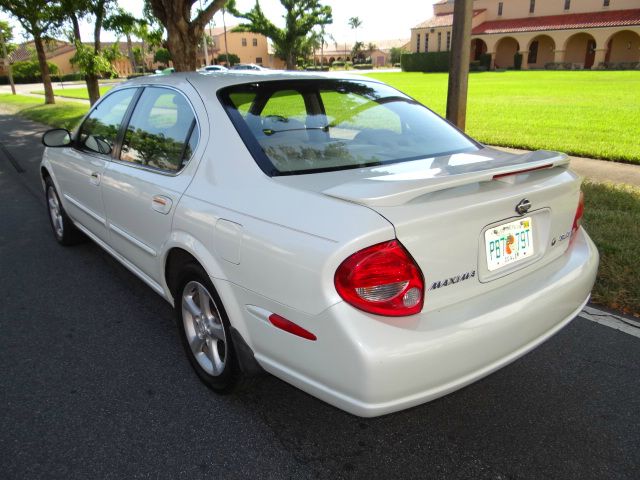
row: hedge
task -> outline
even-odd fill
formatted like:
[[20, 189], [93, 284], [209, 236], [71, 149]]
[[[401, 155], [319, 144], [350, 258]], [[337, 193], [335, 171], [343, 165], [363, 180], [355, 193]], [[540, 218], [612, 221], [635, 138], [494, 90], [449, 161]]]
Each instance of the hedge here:
[[353, 67], [354, 69], [359, 70], [366, 70], [373, 69], [373, 65], [371, 64], [354, 64]]
[[450, 52], [432, 52], [410, 53], [403, 53], [401, 56], [401, 67], [403, 71], [410, 72], [448, 72], [449, 68], [449, 62]]

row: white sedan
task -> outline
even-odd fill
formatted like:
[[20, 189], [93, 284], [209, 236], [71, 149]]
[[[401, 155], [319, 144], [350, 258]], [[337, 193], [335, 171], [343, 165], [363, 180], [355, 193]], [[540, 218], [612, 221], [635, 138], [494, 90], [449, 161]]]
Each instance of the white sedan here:
[[47, 132], [41, 170], [53, 232], [61, 245], [72, 245], [88, 236], [174, 306], [184, 349], [197, 375], [218, 393], [231, 390], [242, 378], [264, 370], [337, 407], [360, 416], [375, 416], [414, 406], [452, 392], [512, 362], [559, 331], [579, 313], [589, 298], [598, 265], [598, 251], [580, 224], [583, 208], [579, 177], [569, 169], [567, 156], [545, 150], [517, 156], [488, 148], [466, 136], [416, 101], [379, 81], [357, 77], [312, 74], [229, 72], [223, 76], [195, 73], [139, 78], [115, 87], [95, 105], [73, 133], [60, 129]]

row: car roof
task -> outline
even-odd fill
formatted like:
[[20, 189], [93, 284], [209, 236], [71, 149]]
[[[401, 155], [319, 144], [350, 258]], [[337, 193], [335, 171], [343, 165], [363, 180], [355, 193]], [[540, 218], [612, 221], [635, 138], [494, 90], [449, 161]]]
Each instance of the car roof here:
[[123, 82], [120, 86], [151, 85], [165, 85], [177, 87], [186, 80], [198, 90], [207, 91], [214, 91], [229, 86], [243, 84], [258, 80], [265, 81], [319, 79], [367, 80], [372, 82], [381, 83], [377, 80], [356, 75], [340, 72], [319, 73], [315, 72], [301, 72], [270, 70], [225, 70], [227, 71], [176, 72], [170, 75], [151, 75], [140, 77]]

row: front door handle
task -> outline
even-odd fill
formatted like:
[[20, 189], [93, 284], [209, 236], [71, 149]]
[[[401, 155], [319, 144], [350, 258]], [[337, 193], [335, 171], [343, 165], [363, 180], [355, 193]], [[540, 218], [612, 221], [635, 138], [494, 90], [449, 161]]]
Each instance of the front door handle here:
[[99, 185], [100, 183], [100, 174], [97, 172], [92, 172], [90, 175], [90, 183], [94, 185]]
[[172, 205], [172, 201], [169, 197], [162, 195], [154, 195], [152, 198], [152, 206], [153, 210], [165, 215], [169, 213], [171, 209]]

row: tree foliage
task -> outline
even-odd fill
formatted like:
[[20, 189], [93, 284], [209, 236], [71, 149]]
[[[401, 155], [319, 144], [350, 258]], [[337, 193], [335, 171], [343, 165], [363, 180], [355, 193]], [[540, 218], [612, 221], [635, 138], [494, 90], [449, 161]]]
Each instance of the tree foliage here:
[[45, 92], [45, 103], [50, 104], [55, 103], [48, 64], [47, 65], [46, 54], [43, 42], [48, 34], [62, 23], [62, 10], [59, 2], [51, 0], [0, 0], [0, 8], [15, 17], [26, 32], [34, 38], [34, 43], [36, 48], [39, 65]]
[[212, 0], [208, 3], [203, 1], [205, 7], [192, 18], [192, 9], [197, 0], [146, 0], [147, 7], [165, 28], [167, 32], [167, 48], [171, 53], [174, 66], [177, 71], [192, 71], [196, 69], [197, 61], [197, 48], [202, 36], [206, 24], [210, 21], [214, 14], [226, 4], [228, 0]]
[[230, 66], [240, 63], [240, 57], [237, 55], [233, 53], [229, 53], [227, 58], [227, 54], [222, 54], [218, 55], [217, 60], [218, 63], [225, 63]]
[[319, 0], [279, 0], [285, 10], [285, 28], [279, 28], [265, 16], [258, 0], [256, 3], [250, 11], [243, 13], [237, 11], [233, 1], [229, 5], [229, 11], [235, 16], [248, 21], [236, 27], [234, 31], [252, 32], [262, 34], [272, 41], [276, 55], [285, 61], [288, 69], [295, 69], [297, 56], [302, 56], [311, 49], [312, 42], [311, 33], [314, 28], [333, 23], [331, 7], [322, 5]]
[[171, 54], [168, 49], [164, 48], [158, 48], [155, 53], [154, 56], [154, 62], [157, 62], [165, 65], [168, 66], [169, 62], [171, 59]]

